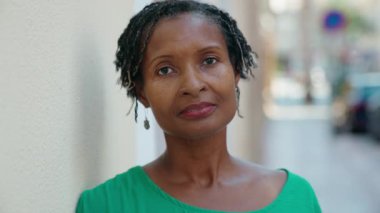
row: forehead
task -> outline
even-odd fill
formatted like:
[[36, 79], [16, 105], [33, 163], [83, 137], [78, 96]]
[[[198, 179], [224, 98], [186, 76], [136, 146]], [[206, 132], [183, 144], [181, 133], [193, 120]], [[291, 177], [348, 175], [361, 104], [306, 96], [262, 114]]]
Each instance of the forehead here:
[[155, 26], [150, 39], [147, 45], [147, 49], [146, 53], [161, 51], [168, 51], [176, 47], [175, 49], [188, 48], [186, 47], [197, 48], [197, 45], [219, 45], [225, 47], [226, 45], [224, 36], [218, 25], [210, 18], [204, 15], [195, 13], [184, 13], [172, 17], [168, 17], [160, 20]]
[[181, 13], [171, 16], [165, 17], [159, 20], [156, 25], [154, 29], [155, 30], [163, 25], [176, 25], [177, 23], [184, 24], [188, 24], [199, 25], [203, 24], [214, 27], [219, 27], [219, 24], [216, 23], [218, 22], [211, 17], [210, 17], [199, 12], [183, 12], [185, 13]]

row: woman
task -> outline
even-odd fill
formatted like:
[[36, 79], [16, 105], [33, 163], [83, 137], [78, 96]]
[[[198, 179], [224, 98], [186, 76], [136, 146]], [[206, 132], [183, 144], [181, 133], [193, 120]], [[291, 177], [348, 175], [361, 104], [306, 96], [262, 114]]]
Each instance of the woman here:
[[[251, 163], [239, 160], [230, 155], [227, 149], [226, 135], [227, 125], [234, 117], [238, 108], [239, 93], [238, 84], [241, 78], [246, 79], [256, 65], [253, 52], [233, 19], [226, 13], [213, 6], [193, 1], [165, 1], [152, 3], [132, 18], [128, 26], [119, 39], [116, 63], [117, 70], [121, 70], [121, 84], [127, 89], [127, 93], [135, 102], [135, 119], [137, 115], [137, 101], [150, 108], [164, 133], [167, 149], [159, 158], [144, 166], [137, 166], [82, 194], [76, 212], [255, 212], [259, 213], [270, 212], [321, 212], [312, 188], [306, 180], [286, 170], [270, 170]], [[149, 123], [145, 120], [145, 126], [149, 128]]]

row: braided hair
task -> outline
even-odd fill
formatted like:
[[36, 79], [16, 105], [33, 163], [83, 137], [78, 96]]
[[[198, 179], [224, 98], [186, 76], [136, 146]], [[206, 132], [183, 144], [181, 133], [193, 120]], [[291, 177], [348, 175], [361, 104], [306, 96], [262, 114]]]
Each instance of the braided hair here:
[[223, 11], [212, 5], [191, 0], [168, 0], [164, 1], [158, 1], [148, 5], [131, 19], [127, 27], [121, 35], [118, 41], [118, 45], [115, 63], [117, 71], [121, 71], [119, 82], [121, 86], [126, 88], [127, 92], [127, 96], [133, 99], [135, 118], [137, 122], [138, 97], [136, 83], [143, 83], [142, 70], [141, 66], [146, 48], [155, 26], [161, 19], [171, 17], [185, 13], [190, 13], [202, 15], [217, 25], [224, 37], [227, 45], [228, 54], [235, 71], [242, 79], [247, 79], [249, 75], [253, 76], [252, 69], [257, 67], [256, 59], [258, 55], [252, 49], [239, 29], [236, 22], [228, 13]]

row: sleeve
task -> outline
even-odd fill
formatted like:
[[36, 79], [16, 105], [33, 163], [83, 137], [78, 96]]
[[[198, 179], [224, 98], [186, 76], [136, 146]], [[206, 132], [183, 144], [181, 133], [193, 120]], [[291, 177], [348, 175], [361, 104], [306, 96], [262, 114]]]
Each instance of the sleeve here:
[[314, 213], [320, 213], [322, 212], [316, 195], [313, 189], [311, 187], [311, 196]]
[[92, 190], [85, 190], [81, 195], [77, 203], [76, 209], [75, 213], [102, 213], [107, 212], [107, 207], [103, 198], [103, 196], [99, 196], [97, 192]]
[[111, 207], [110, 206], [107, 200], [107, 195], [104, 191], [102, 187], [101, 187], [93, 189], [84, 191], [78, 200], [75, 213], [99, 213], [112, 212], [109, 208]]
[[309, 193], [310, 201], [311, 206], [312, 210], [313, 213], [322, 213], [321, 208], [319, 204], [318, 199], [314, 190], [312, 186], [309, 182], [305, 180], [305, 182], [307, 185]]
[[306, 208], [301, 212], [316, 213], [320, 213], [322, 212], [315, 192], [311, 184], [304, 178], [300, 176], [293, 174], [292, 175], [292, 179], [295, 186], [293, 189], [295, 194], [297, 194], [297, 199], [302, 202], [304, 207]]
[[84, 195], [85, 197], [84, 193], [82, 193], [78, 200], [76, 207], [75, 213], [85, 213], [84, 207], [84, 203], [83, 199], [84, 201]]

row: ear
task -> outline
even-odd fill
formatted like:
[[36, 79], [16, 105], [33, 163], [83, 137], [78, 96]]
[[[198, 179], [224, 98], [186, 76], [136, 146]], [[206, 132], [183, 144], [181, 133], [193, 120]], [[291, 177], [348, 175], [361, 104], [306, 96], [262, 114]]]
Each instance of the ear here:
[[145, 92], [142, 85], [140, 84], [136, 84], [136, 93], [138, 101], [143, 104], [146, 108], [150, 107], [149, 101], [148, 100], [145, 94]]

